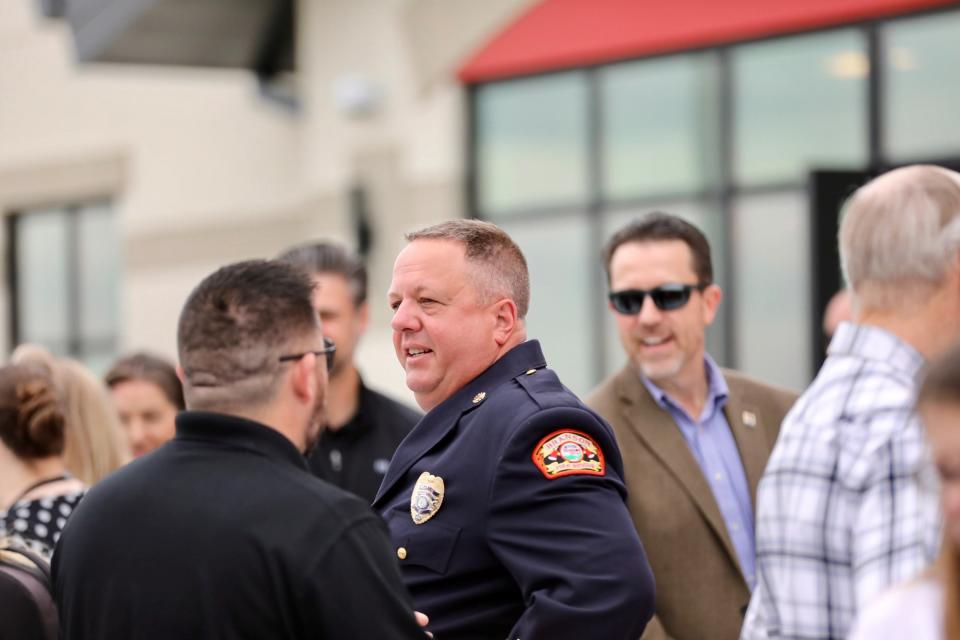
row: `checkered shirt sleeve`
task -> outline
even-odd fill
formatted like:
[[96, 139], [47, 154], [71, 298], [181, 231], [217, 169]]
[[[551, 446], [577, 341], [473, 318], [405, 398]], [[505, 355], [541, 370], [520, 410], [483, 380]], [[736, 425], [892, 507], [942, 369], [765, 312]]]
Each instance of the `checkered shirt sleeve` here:
[[847, 636], [856, 612], [888, 586], [914, 577], [936, 556], [940, 528], [937, 481], [914, 410], [916, 376], [924, 362], [917, 352], [887, 332], [866, 326], [844, 325], [831, 344], [829, 357], [815, 380], [786, 418], [757, 493], [757, 583], [746, 617], [740, 640], [775, 638], [839, 640]]

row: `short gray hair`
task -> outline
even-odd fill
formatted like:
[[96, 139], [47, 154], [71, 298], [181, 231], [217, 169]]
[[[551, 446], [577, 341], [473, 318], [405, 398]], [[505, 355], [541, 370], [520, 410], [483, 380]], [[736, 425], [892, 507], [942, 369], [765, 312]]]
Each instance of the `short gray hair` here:
[[906, 296], [927, 293], [942, 282], [950, 265], [960, 250], [960, 174], [932, 165], [914, 165], [889, 172], [873, 180], [856, 191], [845, 206], [839, 233], [840, 255], [844, 277], [862, 308], [891, 309]]
[[529, 307], [530, 291], [528, 268], [523, 252], [507, 233], [492, 223], [473, 219], [459, 219], [440, 223], [405, 235], [408, 241], [432, 239], [458, 242], [464, 246], [466, 260], [483, 270], [483, 277], [476, 282], [478, 293], [487, 301], [494, 296], [507, 296], [516, 304], [518, 317], [522, 319], [526, 316]]

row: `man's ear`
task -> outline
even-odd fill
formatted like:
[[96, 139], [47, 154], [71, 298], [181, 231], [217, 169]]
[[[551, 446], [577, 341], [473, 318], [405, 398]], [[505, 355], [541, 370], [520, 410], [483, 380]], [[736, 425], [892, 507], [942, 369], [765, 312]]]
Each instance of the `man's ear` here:
[[313, 401], [316, 391], [317, 361], [317, 355], [310, 353], [294, 362], [288, 375], [288, 382], [295, 397], [304, 402], [309, 403]]
[[703, 290], [702, 294], [704, 302], [704, 320], [706, 325], [710, 325], [715, 318], [723, 296], [721, 288], [714, 283], [709, 285]]
[[175, 367], [175, 371], [178, 378], [181, 384], [181, 386], [185, 384], [185, 374], [182, 366], [178, 363]]
[[500, 300], [493, 305], [494, 321], [494, 339], [500, 347], [509, 340], [516, 330], [518, 321], [518, 314], [517, 307], [514, 301], [508, 298], [505, 298]]

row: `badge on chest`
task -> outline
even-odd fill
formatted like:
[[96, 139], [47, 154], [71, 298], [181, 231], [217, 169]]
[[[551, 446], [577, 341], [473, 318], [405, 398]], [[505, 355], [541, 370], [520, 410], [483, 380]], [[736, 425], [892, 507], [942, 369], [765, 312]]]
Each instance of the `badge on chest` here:
[[413, 523], [419, 525], [425, 523], [437, 513], [442, 503], [444, 495], [444, 480], [425, 471], [419, 476], [411, 496], [410, 510]]

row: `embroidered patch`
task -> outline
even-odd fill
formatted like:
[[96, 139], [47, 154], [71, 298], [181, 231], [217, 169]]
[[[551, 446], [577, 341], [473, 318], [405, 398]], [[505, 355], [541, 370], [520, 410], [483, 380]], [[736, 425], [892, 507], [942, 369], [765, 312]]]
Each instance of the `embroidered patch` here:
[[547, 436], [538, 443], [532, 455], [533, 462], [548, 480], [570, 475], [593, 475], [602, 476], [606, 473], [603, 452], [593, 439], [581, 432], [569, 430], [558, 430]]
[[443, 501], [445, 489], [443, 478], [435, 476], [425, 471], [419, 477], [411, 495], [410, 510], [413, 522], [418, 525], [425, 523], [437, 513]]

